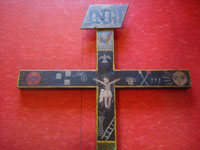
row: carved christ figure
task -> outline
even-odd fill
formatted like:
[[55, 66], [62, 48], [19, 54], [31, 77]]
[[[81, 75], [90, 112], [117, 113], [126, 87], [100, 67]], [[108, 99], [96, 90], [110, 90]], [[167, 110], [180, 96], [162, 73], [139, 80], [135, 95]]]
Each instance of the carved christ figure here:
[[103, 102], [104, 99], [104, 103], [105, 107], [109, 109], [111, 104], [112, 95], [111, 88], [111, 84], [113, 84], [119, 81], [121, 79], [119, 78], [110, 82], [109, 81], [109, 80], [106, 76], [105, 78], [104, 76], [103, 81], [97, 80], [99, 79], [93, 78], [93, 80], [95, 80], [97, 82], [102, 84], [103, 86], [104, 84], [104, 89], [101, 89], [100, 91], [99, 102]]

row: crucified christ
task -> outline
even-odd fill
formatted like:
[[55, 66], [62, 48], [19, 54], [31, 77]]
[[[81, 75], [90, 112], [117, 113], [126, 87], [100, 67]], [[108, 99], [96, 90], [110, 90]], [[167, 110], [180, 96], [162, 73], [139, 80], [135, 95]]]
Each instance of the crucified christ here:
[[105, 107], [109, 109], [111, 104], [112, 95], [111, 88], [111, 84], [113, 84], [119, 81], [121, 79], [119, 78], [110, 82], [109, 81], [109, 80], [106, 76], [105, 78], [104, 76], [103, 81], [101, 81], [95, 78], [92, 79], [95, 80], [95, 81], [104, 85], [104, 89], [101, 89], [100, 91], [99, 102], [103, 102], [104, 99], [104, 103]]

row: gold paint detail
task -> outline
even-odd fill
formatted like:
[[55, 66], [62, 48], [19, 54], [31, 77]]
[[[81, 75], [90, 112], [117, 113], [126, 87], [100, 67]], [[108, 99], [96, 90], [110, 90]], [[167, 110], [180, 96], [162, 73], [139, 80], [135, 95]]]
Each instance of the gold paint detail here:
[[19, 70], [19, 72], [26, 71], [84, 71], [82, 72], [87, 71], [89, 71], [94, 72], [98, 70], [91, 70], [93, 69], [89, 70], [72, 70], [74, 69], [70, 70], [61, 70], [63, 69], [59, 70], [45, 70], [37, 69], [31, 70], [27, 69], [29, 70]]
[[[113, 42], [113, 72], [115, 69], [115, 62], [114, 64], [115, 60], [115, 58], [114, 47], [115, 49], [114, 44], [114, 39]], [[113, 40], [114, 38], [114, 29], [113, 31]]]
[[117, 69], [114, 71], [188, 71], [189, 73], [189, 70], [187, 69]]
[[116, 120], [117, 122], [116, 113], [116, 88], [114, 88], [114, 101], [113, 99], [114, 103], [114, 111], [115, 125], [115, 132], [114, 130], [115, 134], [115, 141], [117, 144], [117, 139], [116, 128], [117, 130], [116, 125]]
[[116, 141], [95, 141], [98, 143], [116, 143]]
[[42, 88], [40, 89], [47, 88], [53, 88], [51, 89], [56, 88], [96, 88], [96, 86], [19, 86], [19, 85], [16, 87], [23, 89], [29, 89]]
[[98, 99], [99, 94], [98, 90], [99, 92], [99, 88], [97, 85], [96, 90], [96, 141], [98, 141]]
[[192, 86], [190, 86], [115, 86], [115, 88], [188, 88]]
[[18, 73], [17, 82], [17, 86], [19, 89], [19, 83], [20, 75], [20, 71]]
[[105, 143], [96, 143], [97, 148], [95, 149], [100, 150], [117, 150], [117, 148], [116, 143], [109, 143], [103, 142]]
[[96, 50], [99, 51], [109, 51], [113, 52], [113, 49], [100, 49], [102, 50], [98, 49]]
[[188, 69], [189, 75], [189, 80], [190, 88], [192, 86], [192, 82], [190, 76], [191, 78], [191, 74], [189, 70]]

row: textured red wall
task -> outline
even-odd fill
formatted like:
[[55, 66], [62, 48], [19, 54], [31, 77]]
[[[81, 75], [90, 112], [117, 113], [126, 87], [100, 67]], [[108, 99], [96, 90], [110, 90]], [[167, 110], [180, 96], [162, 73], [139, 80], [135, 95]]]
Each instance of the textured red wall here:
[[200, 144], [200, 73], [199, 69], [200, 57], [200, 1], [196, 0], [136, 0], [132, 1], [126, 0], [64, 0], [60, 1], [52, 0], [0, 0], [0, 7], [0, 121], [0, 150], [7, 150], [91, 150], [95, 150], [95, 112], [95, 101], [96, 94], [95, 90], [68, 89], [46, 90], [20, 90], [16, 88], [18, 69], [95, 69], [96, 63], [95, 34], [95, 30], [80, 30], [80, 26], [89, 4], [112, 3], [122, 4], [121, 3], [129, 4], [129, 8], [122, 28], [115, 30], [115, 57], [117, 69], [191, 69], [192, 88], [185, 90], [157, 90], [127, 89], [117, 90], [117, 126], [118, 150], [200, 150]]

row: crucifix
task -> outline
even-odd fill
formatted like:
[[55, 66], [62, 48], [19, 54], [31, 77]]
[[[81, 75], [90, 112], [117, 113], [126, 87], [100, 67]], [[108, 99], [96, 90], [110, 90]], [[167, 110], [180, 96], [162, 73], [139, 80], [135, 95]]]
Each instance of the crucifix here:
[[116, 129], [116, 108], [115, 89], [118, 88], [187, 88], [191, 87], [190, 75], [189, 70], [116, 70], [114, 64], [114, 32], [113, 28], [121, 28], [124, 18], [128, 8], [128, 5], [90, 5], [86, 15], [81, 26], [81, 29], [97, 29], [96, 36], [97, 65], [96, 70], [20, 70], [18, 80], [18, 88], [96, 88], [96, 110], [96, 150], [117, 150]]

